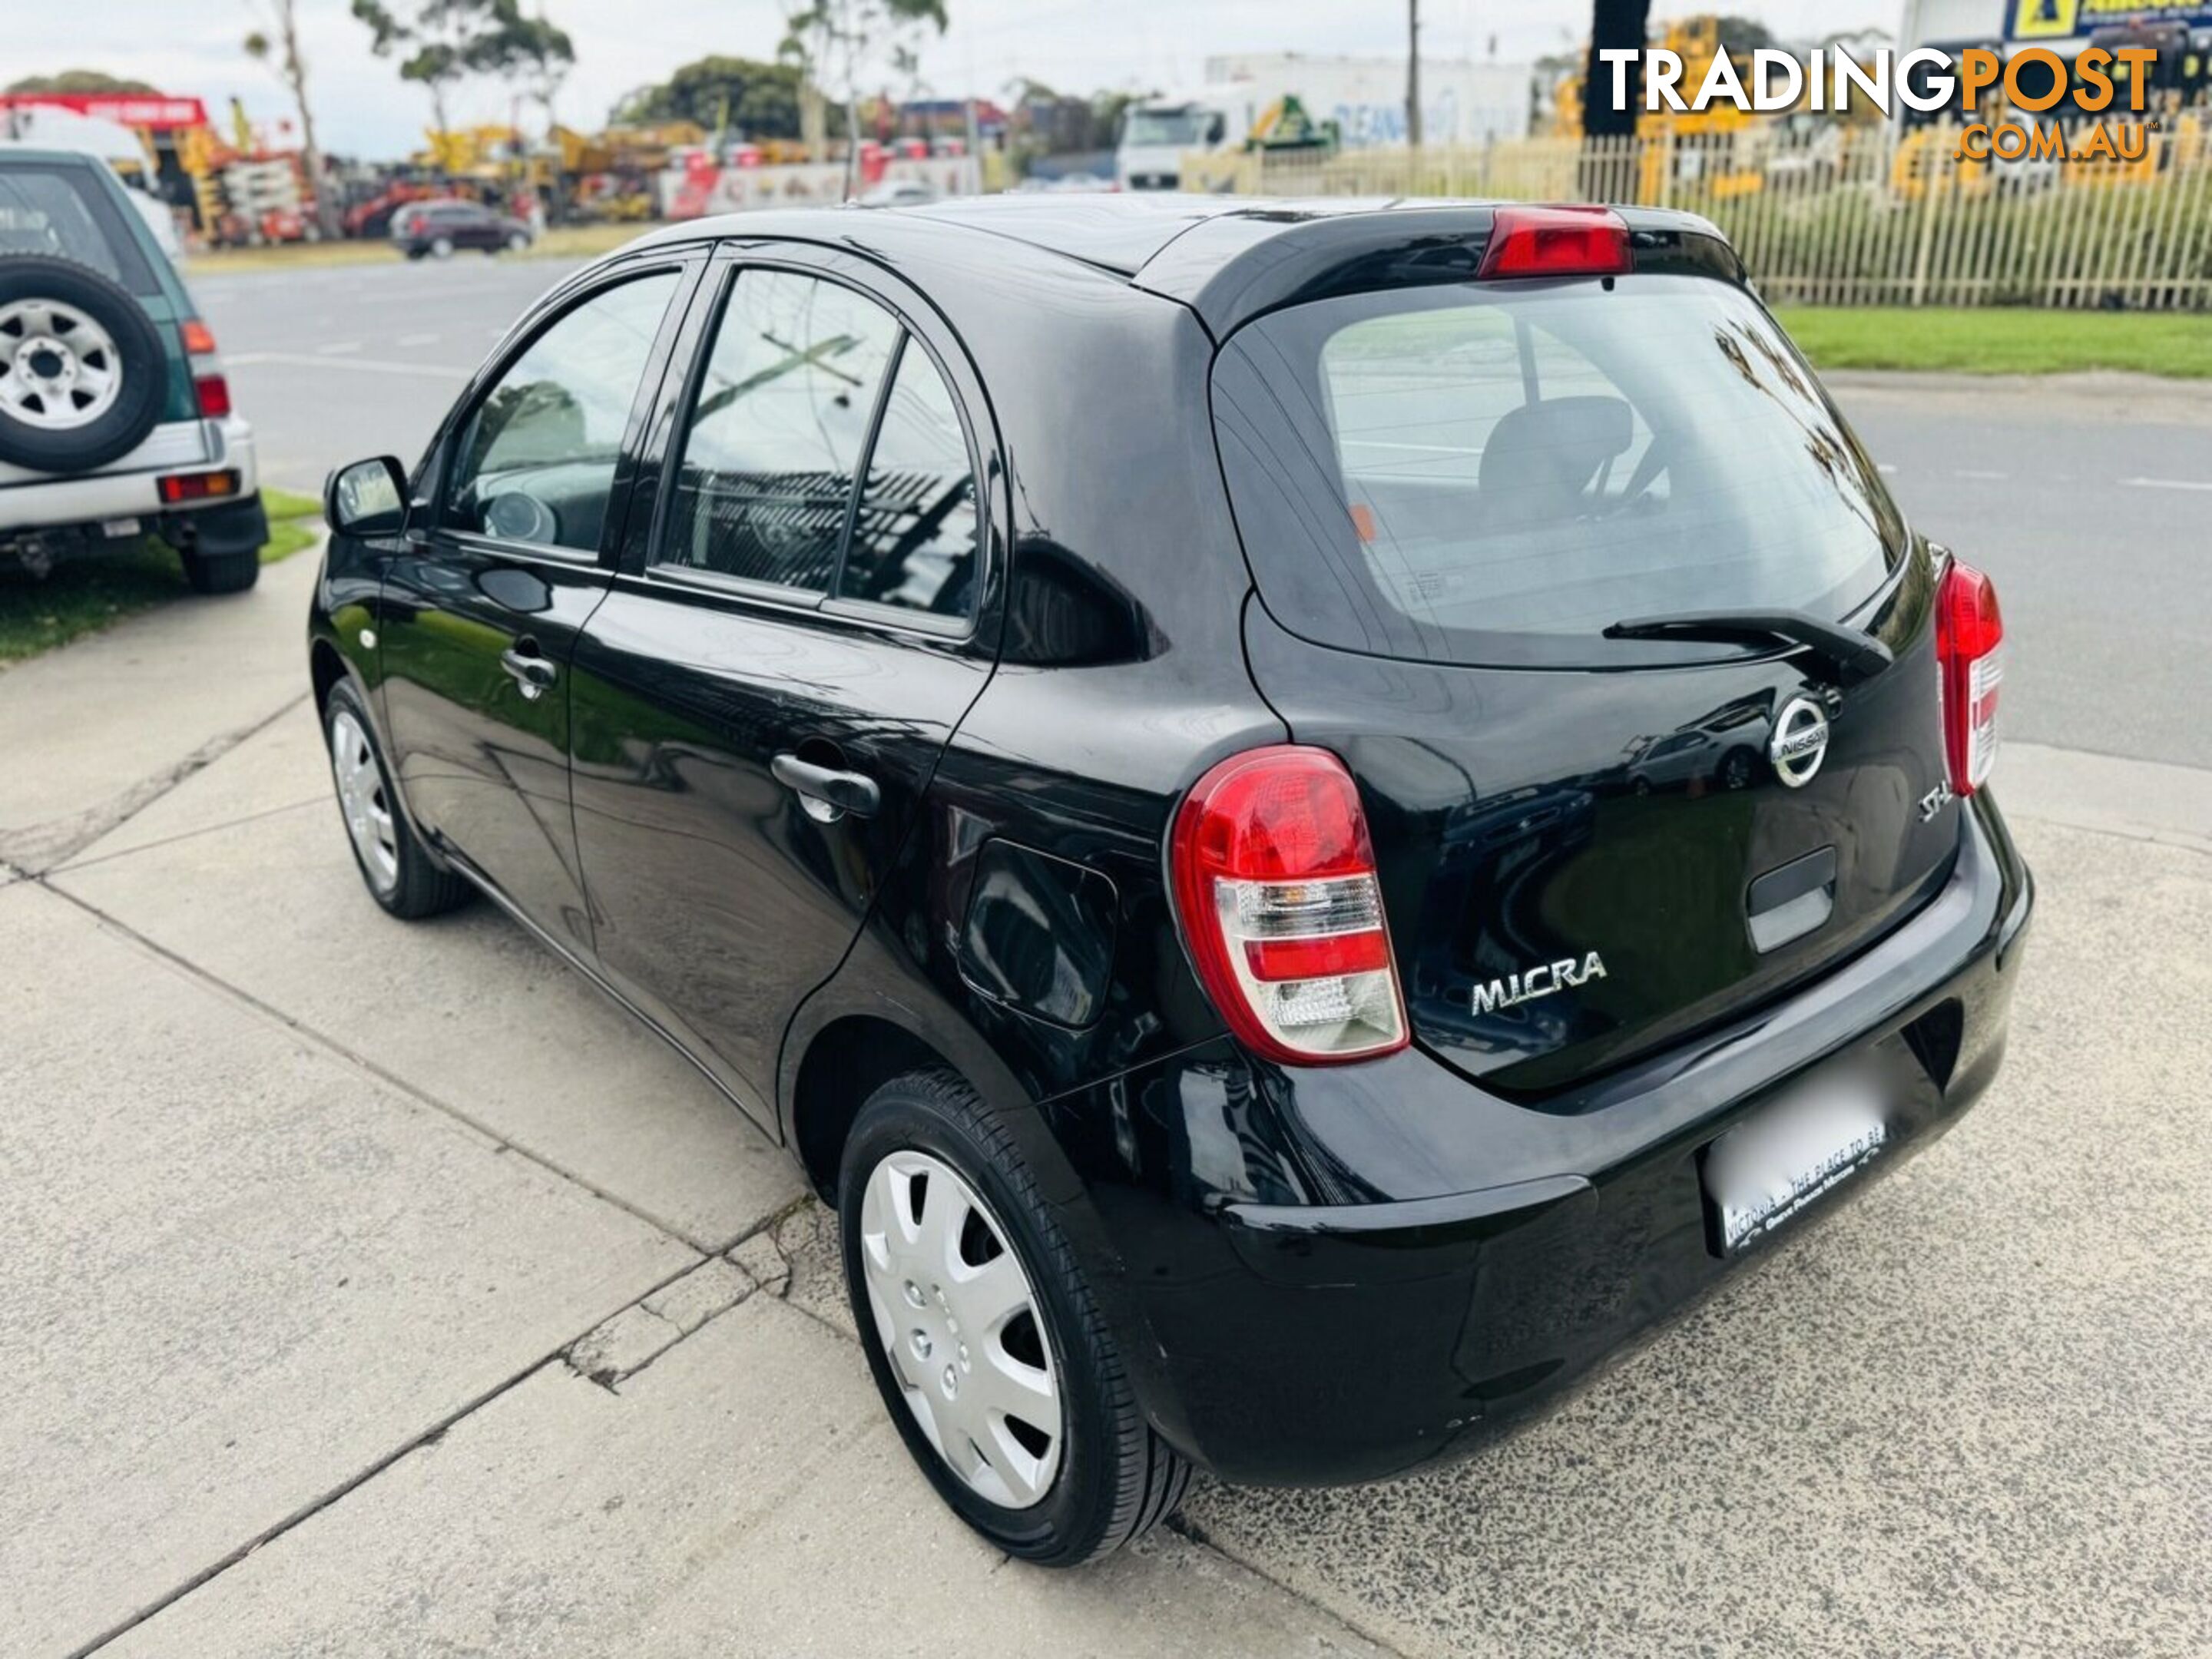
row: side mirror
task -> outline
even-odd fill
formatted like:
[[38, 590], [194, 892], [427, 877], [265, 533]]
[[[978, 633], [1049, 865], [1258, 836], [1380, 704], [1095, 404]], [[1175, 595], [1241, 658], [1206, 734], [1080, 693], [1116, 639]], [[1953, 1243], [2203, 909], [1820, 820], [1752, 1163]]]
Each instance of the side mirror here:
[[324, 501], [324, 520], [333, 533], [357, 536], [394, 533], [403, 527], [406, 514], [406, 481], [401, 465], [394, 457], [386, 455], [350, 464], [332, 472], [326, 482]]

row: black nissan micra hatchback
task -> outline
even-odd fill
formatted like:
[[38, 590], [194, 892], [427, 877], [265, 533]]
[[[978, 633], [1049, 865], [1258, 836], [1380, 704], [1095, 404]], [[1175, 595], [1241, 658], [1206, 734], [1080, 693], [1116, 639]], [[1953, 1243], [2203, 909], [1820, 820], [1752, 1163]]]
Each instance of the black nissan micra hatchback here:
[[411, 471], [380, 458], [333, 476], [312, 672], [354, 854], [378, 903], [414, 919], [483, 892], [678, 1048], [834, 1201], [867, 1361], [915, 1458], [961, 1516], [1014, 1555], [1068, 1565], [1118, 1547], [1175, 1508], [1194, 1464], [1237, 1483], [1337, 1483], [1390, 1476], [1472, 1449], [1957, 1119], [1998, 1068], [2032, 886], [1990, 795], [2002, 628], [1989, 580], [1910, 531], [1867, 456], [1710, 223], [1659, 210], [1177, 198], [969, 201], [894, 212], [766, 212], [660, 230], [562, 283], [495, 349]]

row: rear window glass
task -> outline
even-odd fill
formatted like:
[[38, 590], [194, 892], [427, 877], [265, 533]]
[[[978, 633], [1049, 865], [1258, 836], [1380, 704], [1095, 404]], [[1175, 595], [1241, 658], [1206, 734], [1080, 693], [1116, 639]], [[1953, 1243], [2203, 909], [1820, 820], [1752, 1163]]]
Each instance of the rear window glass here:
[[64, 257], [90, 267], [141, 297], [159, 294], [158, 285], [115, 204], [100, 181], [84, 167], [0, 167], [0, 255], [42, 254]]
[[1614, 621], [1683, 611], [1797, 608], [1838, 619], [1871, 595], [1901, 551], [1904, 530], [1876, 471], [1786, 337], [1747, 295], [1710, 279], [1650, 276], [1598, 283], [1390, 292], [1334, 299], [1272, 313], [1233, 336], [1216, 364], [1213, 405], [1233, 507], [1265, 600], [1284, 625], [1315, 641], [1377, 653], [1447, 660], [1597, 664], [1650, 652], [1598, 637]]

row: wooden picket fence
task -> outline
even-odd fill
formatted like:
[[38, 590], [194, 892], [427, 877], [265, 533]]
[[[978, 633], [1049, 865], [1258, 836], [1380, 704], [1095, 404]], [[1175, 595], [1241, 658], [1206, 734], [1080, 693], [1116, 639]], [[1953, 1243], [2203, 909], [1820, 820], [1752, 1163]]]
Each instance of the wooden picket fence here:
[[1631, 203], [1686, 209], [1715, 221], [1738, 246], [1763, 294], [1775, 304], [2032, 307], [2212, 311], [2212, 143], [2192, 118], [2168, 131], [2148, 132], [2139, 161], [1960, 161], [1955, 129], [1826, 125], [1805, 132], [1768, 122], [1727, 134], [1586, 141], [1534, 138], [1472, 148], [1362, 149], [1325, 160], [1260, 154], [1185, 157], [1184, 188], [1273, 197], [1330, 195]]

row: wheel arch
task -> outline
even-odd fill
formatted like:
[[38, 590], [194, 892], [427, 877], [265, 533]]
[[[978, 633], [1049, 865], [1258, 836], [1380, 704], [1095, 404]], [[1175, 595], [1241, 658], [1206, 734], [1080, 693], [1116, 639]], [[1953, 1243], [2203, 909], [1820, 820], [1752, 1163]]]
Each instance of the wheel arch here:
[[903, 974], [872, 928], [865, 932], [839, 971], [801, 1004], [787, 1029], [779, 1066], [779, 1128], [815, 1189], [827, 1199], [835, 1194], [838, 1164], [848, 1133], [869, 1095], [884, 1083], [908, 1072], [942, 1068], [962, 1079], [1008, 1127], [1045, 1193], [1056, 1202], [1067, 1202], [1080, 1194], [1084, 1184], [1034, 1100], [981, 1033], [921, 975]]

